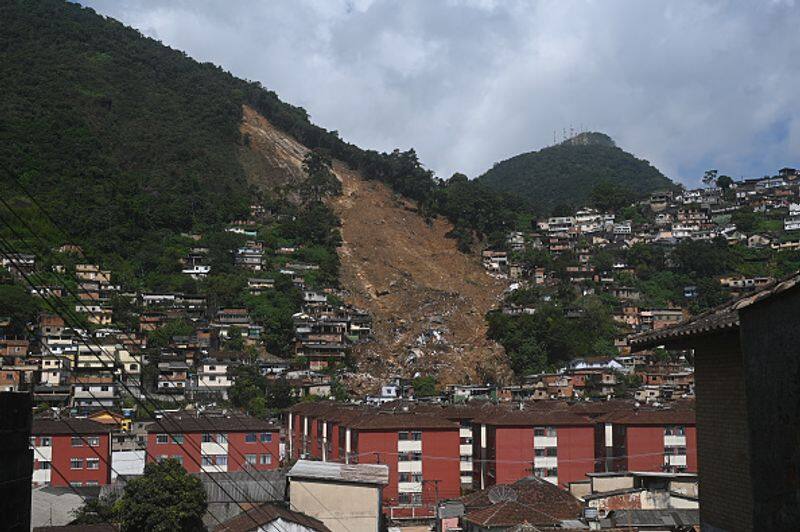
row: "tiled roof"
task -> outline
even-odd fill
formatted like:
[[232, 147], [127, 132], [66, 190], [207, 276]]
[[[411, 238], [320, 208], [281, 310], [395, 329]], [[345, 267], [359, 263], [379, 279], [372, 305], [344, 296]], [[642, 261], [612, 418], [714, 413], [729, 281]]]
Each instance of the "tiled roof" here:
[[506, 491], [511, 493], [514, 497], [493, 504], [491, 500], [494, 487], [476, 492], [461, 498], [466, 510], [465, 520], [486, 527], [509, 527], [523, 524], [540, 525], [550, 525], [559, 524], [561, 520], [580, 517], [583, 506], [580, 501], [567, 492], [548, 482], [534, 477], [528, 477], [506, 486]]
[[753, 293], [744, 296], [709, 310], [677, 325], [657, 331], [648, 332], [632, 337], [630, 341], [631, 345], [638, 349], [644, 349], [666, 343], [675, 342], [692, 337], [695, 337], [728, 329], [736, 329], [739, 325], [739, 311], [774, 296], [796, 288], [800, 282], [800, 273], [797, 273], [780, 281], [774, 281]]
[[378, 412], [380, 413], [366, 414], [357, 418], [348, 425], [355, 429], [366, 430], [395, 429], [459, 429], [458, 423], [449, 420], [441, 417], [427, 414], [403, 413], [392, 414]]
[[331, 532], [321, 521], [299, 512], [292, 511], [274, 504], [266, 503], [251, 509], [215, 527], [215, 532], [248, 532], [253, 530], [255, 525], [263, 526], [278, 519], [299, 525], [309, 529], [321, 532]]
[[598, 418], [598, 422], [605, 422], [626, 425], [695, 425], [695, 413], [693, 401], [679, 401], [681, 402], [670, 403], [669, 406], [660, 408], [646, 407], [634, 409], [617, 410], [609, 413]]
[[178, 414], [165, 417], [148, 425], [147, 431], [151, 433], [168, 433], [173, 434], [188, 433], [241, 432], [255, 432], [278, 431], [279, 427], [272, 422], [240, 414], [218, 415], [204, 415]]
[[110, 428], [106, 425], [87, 419], [81, 418], [59, 419], [43, 419], [35, 418], [32, 424], [31, 435], [64, 435], [68, 434], [87, 435], [106, 434], [110, 432]]

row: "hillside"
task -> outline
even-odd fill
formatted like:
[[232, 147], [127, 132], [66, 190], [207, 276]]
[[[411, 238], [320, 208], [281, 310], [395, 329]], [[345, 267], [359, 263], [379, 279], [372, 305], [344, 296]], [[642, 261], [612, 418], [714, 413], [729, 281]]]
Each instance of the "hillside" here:
[[[365, 380], [365, 374], [348, 383], [359, 389], [373, 390], [379, 379], [395, 375], [411, 376], [418, 371], [426, 375], [437, 375], [441, 384], [506, 379], [510, 374], [502, 348], [486, 338], [487, 324], [483, 316], [499, 301], [504, 284], [486, 275], [476, 257], [459, 253], [456, 242], [446, 236], [454, 227], [440, 218], [430, 224], [420, 215], [414, 202], [403, 198], [378, 181], [368, 180], [339, 161], [334, 161], [334, 172], [343, 184], [343, 194], [330, 201], [341, 222], [342, 246], [338, 249], [341, 261], [340, 281], [350, 303], [369, 311], [374, 319], [374, 339], [358, 347], [355, 354], [360, 371], [374, 378]], [[264, 173], [252, 173], [248, 177], [255, 186], [262, 186], [271, 183], [270, 177], [284, 170], [284, 176], [297, 175], [307, 148], [277, 128], [251, 108], [245, 106], [241, 130], [252, 138], [242, 157]]]
[[582, 133], [562, 143], [538, 151], [521, 154], [498, 163], [478, 178], [479, 182], [492, 189], [519, 197], [540, 213], [549, 213], [557, 205], [579, 206], [590, 201], [593, 191], [600, 185], [611, 186], [630, 192], [633, 198], [640, 197], [653, 191], [673, 187], [673, 183], [651, 164], [617, 147], [611, 138], [601, 133]]
[[[423, 168], [413, 151], [385, 153], [364, 150], [311, 123], [305, 110], [285, 103], [259, 84], [238, 79], [211, 64], [202, 64], [89, 9], [55, 0], [19, 1], [0, 4], [4, 26], [0, 41], [0, 116], [0, 164], [16, 174], [0, 176], [4, 198], [44, 238], [44, 243], [0, 226], [0, 234], [22, 250], [35, 254], [42, 265], [93, 261], [108, 269], [126, 290], [173, 291], [207, 296], [211, 312], [222, 306], [245, 306], [265, 328], [264, 343], [273, 354], [292, 354], [292, 313], [299, 311], [297, 290], [284, 278], [275, 294], [252, 299], [245, 290], [249, 272], [233, 265], [233, 254], [247, 239], [225, 231], [231, 222], [247, 218], [254, 203], [264, 209], [258, 236], [270, 254], [281, 245], [299, 246], [298, 259], [322, 266], [307, 287], [317, 289], [341, 286], [348, 301], [374, 314], [375, 339], [358, 349], [356, 367], [380, 375], [413, 373], [416, 367], [427, 373], [442, 373], [444, 383], [466, 378], [492, 378], [506, 374], [502, 349], [486, 339], [484, 316], [500, 295], [501, 287], [481, 270], [478, 257], [458, 252], [452, 225], [432, 210], [438, 198], [462, 219], [461, 236], [492, 229], [491, 225], [476, 226], [448, 197], [456, 197], [456, 189], [439, 191], [431, 173]], [[306, 175], [303, 158], [311, 151], [331, 160], [336, 175], [344, 186], [344, 195], [317, 206], [302, 197]], [[186, 255], [197, 245], [207, 248], [211, 274], [201, 280], [181, 274]], [[70, 242], [82, 247], [85, 257], [67, 256], [52, 249]], [[274, 275], [282, 263], [271, 257], [263, 275]], [[475, 212], [495, 210], [484, 202], [474, 207]], [[121, 301], [116, 315], [132, 315]], [[405, 358], [417, 346], [417, 364]], [[425, 336], [442, 338], [422, 346]]]

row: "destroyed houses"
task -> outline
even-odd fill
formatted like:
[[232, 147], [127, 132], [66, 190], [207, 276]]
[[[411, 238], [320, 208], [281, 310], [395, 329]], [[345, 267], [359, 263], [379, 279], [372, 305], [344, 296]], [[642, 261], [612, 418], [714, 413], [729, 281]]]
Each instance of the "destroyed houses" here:
[[197, 362], [197, 385], [195, 391], [198, 394], [209, 395], [216, 395], [227, 400], [227, 393], [234, 380], [232, 373], [232, 368], [242, 363], [246, 357], [246, 353], [229, 351], [210, 351]]
[[496, 251], [486, 250], [482, 252], [482, 262], [485, 269], [490, 272], [495, 273], [500, 273], [505, 271], [508, 265], [508, 254], [504, 251]]
[[800, 426], [797, 398], [800, 394], [797, 349], [798, 331], [796, 318], [800, 313], [800, 275], [796, 274], [785, 280], [701, 314], [675, 327], [632, 338], [632, 344], [637, 350], [663, 345], [671, 349], [694, 349], [694, 358], [697, 404], [697, 438], [699, 467], [701, 525], [709, 529], [728, 530], [792, 530], [800, 520], [800, 509], [797, 504], [797, 481], [792, 464], [796, 463], [797, 449], [796, 435]]
[[248, 290], [251, 295], [257, 296], [262, 294], [275, 288], [275, 280], [271, 278], [248, 278]]
[[280, 440], [279, 427], [271, 422], [240, 414], [212, 414], [180, 413], [166, 416], [147, 427], [147, 462], [169, 458], [177, 459], [189, 473], [220, 473], [247, 470], [258, 472], [276, 469], [280, 466]]

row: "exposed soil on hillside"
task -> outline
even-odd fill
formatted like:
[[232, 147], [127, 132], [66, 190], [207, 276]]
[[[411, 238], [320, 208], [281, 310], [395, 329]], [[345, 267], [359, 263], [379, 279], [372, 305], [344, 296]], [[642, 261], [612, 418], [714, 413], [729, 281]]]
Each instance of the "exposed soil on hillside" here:
[[[331, 201], [342, 222], [343, 245], [340, 249], [342, 286], [348, 293], [348, 302], [371, 312], [374, 320], [374, 340], [358, 346], [355, 355], [360, 374], [352, 377], [352, 384], [363, 390], [373, 389], [383, 379], [392, 375], [411, 377], [417, 373], [437, 376], [442, 384], [458, 382], [480, 382], [490, 379], [506, 380], [510, 375], [503, 348], [486, 339], [485, 313], [497, 303], [504, 285], [486, 274], [475, 256], [464, 255], [457, 250], [455, 241], [445, 237], [452, 226], [439, 218], [429, 224], [417, 213], [414, 204], [394, 193], [382, 183], [365, 179], [337, 161], [333, 169], [343, 184], [343, 194]], [[254, 184], [273, 186], [299, 178], [298, 172], [306, 148], [272, 126], [252, 109], [245, 108], [242, 132], [249, 135], [245, 166]]]

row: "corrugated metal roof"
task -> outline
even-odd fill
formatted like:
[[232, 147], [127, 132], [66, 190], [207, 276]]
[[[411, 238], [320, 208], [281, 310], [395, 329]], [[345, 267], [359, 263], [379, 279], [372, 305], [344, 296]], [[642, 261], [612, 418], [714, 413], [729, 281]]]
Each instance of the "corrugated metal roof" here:
[[306, 478], [353, 483], [374, 484], [387, 485], [388, 481], [389, 470], [387, 465], [377, 464], [346, 464], [329, 462], [298, 460], [286, 475], [290, 478]]

